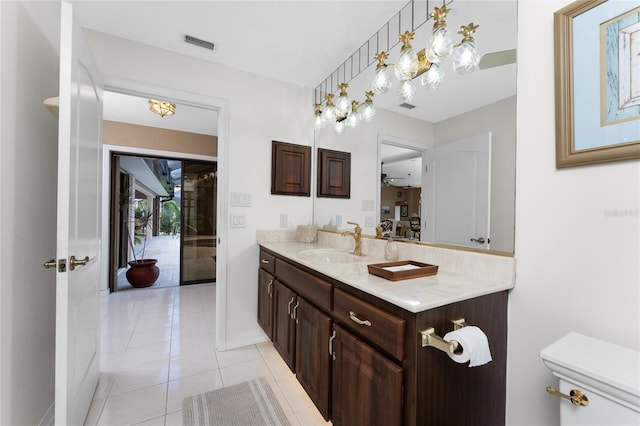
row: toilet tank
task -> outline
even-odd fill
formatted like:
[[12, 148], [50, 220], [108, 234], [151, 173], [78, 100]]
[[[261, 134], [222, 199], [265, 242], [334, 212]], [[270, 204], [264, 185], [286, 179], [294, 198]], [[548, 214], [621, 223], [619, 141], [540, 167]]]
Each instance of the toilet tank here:
[[559, 379], [559, 392], [568, 395], [574, 389], [583, 392], [588, 399], [588, 406], [578, 406], [565, 399], [560, 399], [560, 417], [562, 426], [602, 426], [606, 425], [617, 426], [640, 426], [640, 352], [636, 351], [576, 333], [571, 333], [540, 351], [540, 355], [544, 363]]

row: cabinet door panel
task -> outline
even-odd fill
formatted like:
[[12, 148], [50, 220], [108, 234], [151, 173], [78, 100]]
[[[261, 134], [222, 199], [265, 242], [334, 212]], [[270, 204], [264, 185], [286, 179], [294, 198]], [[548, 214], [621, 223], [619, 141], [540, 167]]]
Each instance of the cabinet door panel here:
[[299, 307], [296, 312], [296, 375], [299, 381], [324, 418], [328, 421], [330, 414], [329, 408], [330, 380], [330, 359], [328, 346], [331, 330], [331, 318], [298, 296]]
[[259, 324], [270, 339], [273, 339], [273, 297], [275, 281], [275, 277], [267, 272], [263, 269], [259, 269], [258, 292], [258, 322]]
[[276, 280], [274, 290], [274, 317], [273, 338], [274, 346], [290, 369], [295, 372], [294, 358], [295, 354], [295, 324], [291, 318], [290, 313], [292, 308], [296, 302], [296, 294], [287, 287], [283, 285], [280, 281]]
[[402, 381], [402, 368], [392, 362], [374, 349], [337, 325], [333, 327], [336, 332], [336, 337], [333, 344], [335, 356], [332, 378], [332, 421], [334, 425], [363, 426], [383, 425], [387, 426], [400, 425], [402, 421], [402, 394], [403, 390]]

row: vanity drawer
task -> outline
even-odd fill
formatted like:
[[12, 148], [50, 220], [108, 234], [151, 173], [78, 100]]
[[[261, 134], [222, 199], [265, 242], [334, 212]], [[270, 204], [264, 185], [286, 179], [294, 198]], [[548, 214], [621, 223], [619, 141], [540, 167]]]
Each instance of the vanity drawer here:
[[298, 294], [302, 296], [308, 301], [327, 312], [331, 312], [333, 304], [333, 286], [324, 280], [308, 273], [291, 264], [280, 259], [276, 259], [277, 269], [278, 273], [277, 278]]
[[260, 267], [270, 274], [275, 275], [275, 257], [272, 255], [263, 250], [260, 250]]
[[337, 288], [334, 291], [334, 316], [349, 328], [372, 342], [392, 355], [398, 360], [402, 360], [404, 356], [404, 340], [405, 320], [389, 313], [377, 307], [359, 299]]

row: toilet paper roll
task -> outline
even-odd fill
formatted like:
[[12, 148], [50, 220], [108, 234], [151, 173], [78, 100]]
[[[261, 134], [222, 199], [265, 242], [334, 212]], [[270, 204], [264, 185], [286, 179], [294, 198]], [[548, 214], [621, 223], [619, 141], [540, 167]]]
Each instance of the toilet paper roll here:
[[451, 359], [458, 363], [464, 363], [469, 362], [469, 367], [473, 367], [483, 365], [491, 361], [492, 359], [487, 337], [481, 329], [475, 326], [466, 326], [462, 328], [448, 333], [442, 338], [448, 342], [454, 340], [460, 343], [462, 352], [455, 354], [449, 354]]

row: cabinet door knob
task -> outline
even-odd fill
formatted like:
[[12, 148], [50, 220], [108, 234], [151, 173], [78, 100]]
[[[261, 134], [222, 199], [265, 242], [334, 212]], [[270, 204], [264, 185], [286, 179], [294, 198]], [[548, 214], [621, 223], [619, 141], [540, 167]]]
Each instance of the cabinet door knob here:
[[350, 319], [360, 325], [364, 325], [370, 327], [372, 326], [371, 322], [368, 320], [362, 320], [352, 311], [350, 311]]

